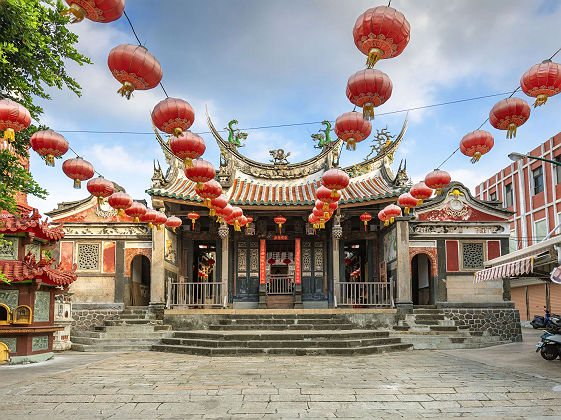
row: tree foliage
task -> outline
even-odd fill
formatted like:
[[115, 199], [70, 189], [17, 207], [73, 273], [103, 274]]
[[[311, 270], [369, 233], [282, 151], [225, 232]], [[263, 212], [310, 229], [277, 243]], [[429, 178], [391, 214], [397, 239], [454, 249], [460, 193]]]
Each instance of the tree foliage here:
[[[33, 118], [38, 122], [43, 110], [37, 103], [38, 99], [50, 99], [49, 88], [69, 89], [79, 96], [82, 88], [66, 71], [65, 63], [70, 60], [79, 64], [92, 63], [89, 59], [78, 52], [75, 47], [78, 41], [78, 36], [67, 29], [68, 19], [59, 14], [65, 7], [60, 0], [0, 0], [0, 97], [13, 99], [25, 106], [30, 112]], [[0, 154], [0, 209], [16, 213], [15, 198], [16, 192], [23, 192], [43, 198], [47, 194], [25, 169], [15, 156], [3, 150]], [[16, 141], [13, 145], [17, 153], [24, 157], [28, 157], [29, 141], [30, 137], [39, 127], [31, 126], [26, 131], [16, 133]]]

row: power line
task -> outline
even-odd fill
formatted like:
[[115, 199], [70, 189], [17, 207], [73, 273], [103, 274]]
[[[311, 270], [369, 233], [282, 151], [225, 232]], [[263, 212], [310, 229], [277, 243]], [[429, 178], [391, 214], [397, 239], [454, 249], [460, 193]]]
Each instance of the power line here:
[[[510, 92], [501, 92], [503, 93], [498, 93], [480, 96], [449, 101], [421, 106], [379, 113], [375, 114], [378, 116], [390, 115], [442, 106], [478, 100], [499, 96], [503, 96]], [[123, 131], [74, 130], [56, 130], [57, 132], [66, 133], [81, 133], [104, 134], [122, 134], [145, 135], [153, 135], [153, 132]], [[255, 130], [275, 128], [281, 128], [297, 126], [322, 124], [322, 121], [314, 121], [310, 122], [288, 123], [255, 127], [239, 128], [242, 130]], [[204, 134], [211, 134], [211, 132], [209, 131], [195, 133], [199, 135]], [[216, 130], [219, 132], [227, 132], [227, 130]], [[329, 122], [334, 123], [334, 121], [330, 121]]]

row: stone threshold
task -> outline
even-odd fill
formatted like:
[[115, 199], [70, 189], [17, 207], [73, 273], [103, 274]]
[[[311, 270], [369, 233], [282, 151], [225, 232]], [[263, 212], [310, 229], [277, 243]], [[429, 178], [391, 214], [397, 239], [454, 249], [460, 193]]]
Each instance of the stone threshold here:
[[309, 314], [395, 314], [398, 310], [389, 308], [341, 308], [319, 309], [246, 309], [199, 309], [177, 308], [165, 309], [164, 315], [184, 315], [188, 314], [199, 315], [203, 314], [214, 315], [227, 315], [231, 314], [238, 315], [289, 315], [300, 314], [304, 315]]

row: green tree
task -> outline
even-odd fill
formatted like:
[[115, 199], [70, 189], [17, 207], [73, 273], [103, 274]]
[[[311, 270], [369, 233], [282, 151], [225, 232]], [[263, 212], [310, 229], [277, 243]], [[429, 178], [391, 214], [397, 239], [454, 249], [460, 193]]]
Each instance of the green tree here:
[[[59, 89], [67, 88], [80, 97], [81, 87], [66, 71], [65, 64], [69, 59], [81, 65], [92, 62], [76, 50], [75, 46], [78, 41], [78, 36], [67, 29], [68, 19], [59, 13], [66, 8], [60, 0], [0, 0], [0, 97], [14, 100], [20, 103], [29, 110], [34, 120], [38, 122], [43, 110], [37, 103], [37, 99], [51, 99], [47, 89], [55, 87]], [[0, 210], [6, 210], [12, 213], [17, 212], [15, 196], [18, 191], [44, 198], [47, 193], [25, 169], [16, 157], [7, 151], [0, 151]], [[32, 134], [39, 129], [46, 128], [31, 125], [27, 130], [16, 133], [16, 140], [13, 145], [17, 153], [24, 157], [28, 156], [29, 140]]]

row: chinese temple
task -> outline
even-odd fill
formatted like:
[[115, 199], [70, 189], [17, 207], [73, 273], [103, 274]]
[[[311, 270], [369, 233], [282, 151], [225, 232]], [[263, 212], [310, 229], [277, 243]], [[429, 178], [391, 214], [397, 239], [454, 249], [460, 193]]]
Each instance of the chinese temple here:
[[[51, 226], [47, 221], [42, 219], [38, 211], [27, 204], [26, 194], [18, 194], [17, 201], [20, 215], [13, 215], [3, 211], [0, 220], [0, 233], [3, 237], [0, 244], [0, 362], [21, 363], [35, 362], [50, 359], [53, 355], [53, 333], [65, 329], [55, 325], [55, 297], [66, 292], [68, 288], [76, 279], [75, 267], [65, 268], [54, 264], [55, 260], [49, 256], [50, 252], [64, 236], [63, 226]], [[28, 160], [22, 158], [23, 163], [28, 169]]]

